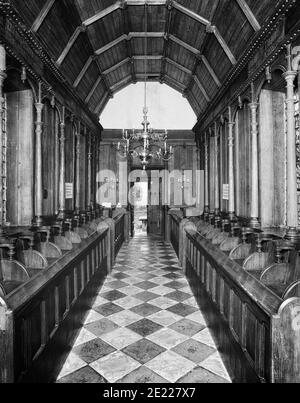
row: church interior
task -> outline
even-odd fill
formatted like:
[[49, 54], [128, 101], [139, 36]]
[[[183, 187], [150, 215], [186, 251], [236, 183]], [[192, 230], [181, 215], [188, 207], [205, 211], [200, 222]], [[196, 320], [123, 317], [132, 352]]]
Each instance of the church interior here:
[[[300, 182], [300, 1], [291, 0], [4, 0], [0, 5], [0, 383], [300, 383]], [[193, 112], [196, 124], [187, 128], [150, 127], [149, 93], [152, 83], [170, 87]], [[119, 93], [140, 83], [143, 89], [143, 122], [140, 128], [120, 127], [117, 112], [111, 117], [112, 127], [102, 125], [102, 116]], [[172, 98], [164, 107], [174, 118], [185, 112], [174, 108]], [[120, 109], [133, 107], [130, 99]]]

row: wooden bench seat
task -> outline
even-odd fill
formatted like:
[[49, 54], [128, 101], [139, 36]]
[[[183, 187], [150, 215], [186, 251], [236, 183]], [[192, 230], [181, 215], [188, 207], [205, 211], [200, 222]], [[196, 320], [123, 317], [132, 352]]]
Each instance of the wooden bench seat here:
[[260, 281], [282, 298], [285, 298], [286, 295], [289, 295], [289, 288], [296, 282], [300, 281], [300, 259], [298, 250], [291, 253], [290, 261], [282, 263], [276, 263], [267, 268], [261, 275]]

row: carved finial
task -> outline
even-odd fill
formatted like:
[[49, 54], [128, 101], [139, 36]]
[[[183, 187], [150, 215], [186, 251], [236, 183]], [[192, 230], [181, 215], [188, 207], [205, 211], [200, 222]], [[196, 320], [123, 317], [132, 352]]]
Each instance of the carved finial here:
[[243, 108], [243, 104], [241, 96], [239, 96], [238, 99], [238, 103], [239, 109], [242, 109]]
[[268, 82], [270, 84], [272, 80], [272, 74], [271, 67], [269, 66], [267, 66], [265, 71], [266, 79]]

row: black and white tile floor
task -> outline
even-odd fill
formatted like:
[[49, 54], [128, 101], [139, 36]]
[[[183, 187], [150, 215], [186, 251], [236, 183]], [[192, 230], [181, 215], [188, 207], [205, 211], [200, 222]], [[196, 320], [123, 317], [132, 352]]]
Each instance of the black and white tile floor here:
[[120, 252], [112, 274], [108, 277], [87, 318], [57, 380], [61, 383], [226, 383], [231, 381], [187, 281], [184, 276], [172, 247], [158, 238], [140, 235], [124, 246]]

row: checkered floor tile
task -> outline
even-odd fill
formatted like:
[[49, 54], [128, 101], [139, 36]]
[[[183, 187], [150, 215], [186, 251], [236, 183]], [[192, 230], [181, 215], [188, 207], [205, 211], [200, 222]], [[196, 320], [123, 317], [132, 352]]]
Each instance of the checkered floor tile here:
[[231, 381], [212, 337], [187, 281], [180, 267], [176, 256], [171, 246], [158, 238], [139, 235], [121, 248], [113, 271], [108, 277], [93, 306], [91, 306], [84, 324], [57, 380], [58, 383], [229, 383]]

